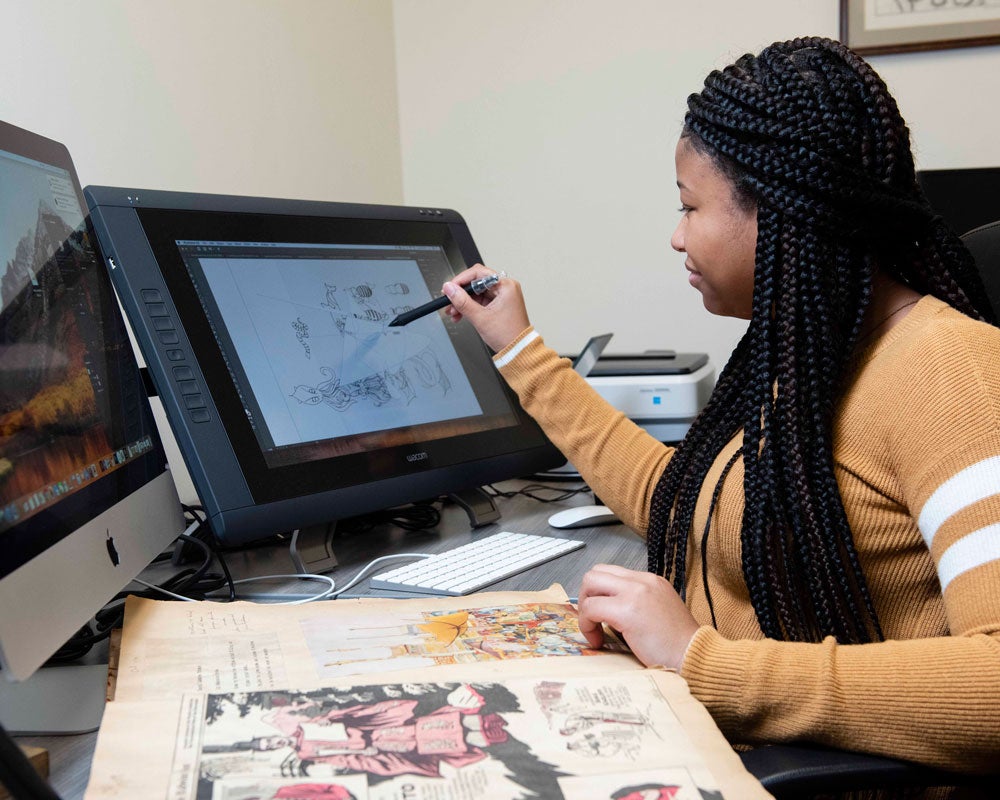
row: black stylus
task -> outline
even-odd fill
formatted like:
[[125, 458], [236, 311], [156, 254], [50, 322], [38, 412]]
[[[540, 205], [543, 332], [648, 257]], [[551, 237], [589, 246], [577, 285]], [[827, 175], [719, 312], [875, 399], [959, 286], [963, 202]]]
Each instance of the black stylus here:
[[[448, 306], [451, 302], [447, 296], [443, 295], [416, 308], [407, 311], [400, 314], [388, 323], [388, 327], [402, 326]], [[494, 285], [503, 277], [505, 273], [495, 273], [490, 276], [472, 281], [465, 289], [470, 294], [481, 294]]]

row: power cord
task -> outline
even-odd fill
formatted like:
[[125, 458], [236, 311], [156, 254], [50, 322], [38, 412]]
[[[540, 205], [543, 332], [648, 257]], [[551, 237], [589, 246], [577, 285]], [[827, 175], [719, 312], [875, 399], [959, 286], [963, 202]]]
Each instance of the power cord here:
[[[97, 613], [93, 619], [77, 631], [45, 664], [49, 666], [71, 663], [86, 655], [96, 644], [108, 638], [114, 629], [121, 627], [124, 617], [124, 599], [131, 594], [146, 597], [155, 597], [154, 591], [184, 593], [191, 599], [202, 598], [224, 586], [228, 586], [231, 600], [236, 594], [231, 575], [225, 561], [219, 557], [224, 576], [208, 572], [215, 556], [208, 544], [193, 536], [204, 523], [203, 518], [191, 509], [186, 509], [193, 518], [188, 527], [178, 538], [194, 547], [202, 556], [202, 562], [196, 567], [182, 570], [165, 581], [153, 590], [141, 592], [126, 589], [118, 593]], [[145, 587], [150, 585], [140, 581]]]
[[352, 518], [345, 519], [338, 522], [338, 531], [350, 534], [365, 532], [381, 524], [392, 524], [407, 531], [417, 531], [435, 528], [441, 522], [441, 511], [435, 506], [442, 498], [435, 498], [403, 506], [374, 512]]
[[[269, 605], [299, 605], [321, 600], [333, 599], [341, 595], [361, 581], [373, 569], [382, 563], [404, 559], [425, 559], [431, 557], [429, 553], [398, 553], [373, 559], [358, 571], [343, 587], [337, 588], [335, 579], [325, 575], [308, 573], [275, 574], [251, 577], [234, 581], [237, 586], [260, 581], [296, 579], [316, 580], [328, 583], [328, 588], [315, 594], [302, 597], [291, 595], [295, 599], [277, 600], [285, 595], [277, 594], [254, 594], [238, 596], [236, 600], [267, 600]], [[157, 591], [182, 601], [196, 602], [196, 598], [190, 598], [165, 590], [161, 587], [139, 581], [153, 591]], [[211, 596], [199, 599], [214, 600]], [[217, 602], [228, 602], [223, 599]]]
[[[196, 569], [184, 570], [159, 585], [137, 578], [132, 581], [146, 587], [144, 592], [127, 591], [119, 593], [95, 618], [96, 633], [88, 624], [48, 663], [59, 663], [76, 659], [84, 654], [97, 642], [109, 636], [112, 629], [121, 626], [124, 616], [124, 598], [130, 594], [145, 597], [167, 596], [180, 601], [210, 600], [216, 602], [266, 599], [273, 605], [296, 605], [338, 597], [356, 585], [377, 566], [388, 561], [429, 558], [429, 553], [399, 553], [374, 559], [363, 567], [343, 586], [338, 588], [335, 581], [327, 575], [307, 573], [275, 574], [233, 580], [224, 553], [246, 547], [222, 549], [209, 535], [202, 539], [197, 534], [204, 524], [203, 509], [198, 506], [184, 506], [185, 512], [195, 520], [178, 538], [178, 546], [172, 555], [163, 555], [160, 560], [186, 560], [196, 553], [202, 555], [202, 564]], [[424, 501], [344, 520], [339, 523], [339, 531], [350, 534], [362, 533], [381, 524], [392, 524], [409, 531], [427, 530], [441, 523], [441, 511], [435, 506], [442, 498]], [[236, 586], [257, 582], [289, 579], [315, 580], [327, 584], [322, 590], [310, 595], [287, 600], [277, 600], [283, 595], [262, 593], [238, 595]], [[515, 492], [504, 492], [491, 485], [483, 488], [491, 496], [507, 498], [522, 494], [542, 502], [555, 502], [589, 490], [586, 486], [574, 489], [557, 488], [540, 484], [531, 484]], [[218, 560], [225, 577], [207, 572], [214, 559]], [[265, 540], [259, 547], [285, 542], [281, 535]], [[215, 594], [222, 585], [228, 586], [228, 598], [219, 598]], [[538, 491], [557, 492], [556, 496], [549, 498], [539, 496]], [[178, 555], [181, 544], [184, 552], [183, 559]]]
[[[486, 493], [495, 498], [502, 498], [509, 499], [520, 495], [544, 503], [560, 502], [580, 494], [592, 492], [590, 487], [585, 484], [579, 487], [569, 488], [562, 486], [553, 486], [540, 483], [531, 483], [517, 490], [503, 491], [491, 484], [487, 484], [483, 488]], [[546, 497], [543, 493], [553, 493]]]
[[[233, 580], [224, 556], [225, 551], [246, 549], [242, 547], [225, 550], [216, 546], [210, 537], [207, 542], [193, 535], [190, 528], [178, 538], [188, 545], [187, 551], [200, 550], [206, 560], [190, 580], [183, 580], [184, 572], [159, 586], [139, 579], [133, 581], [146, 587], [147, 592], [137, 593], [141, 596], [164, 595], [180, 601], [211, 600], [217, 602], [229, 602], [237, 600], [267, 600], [270, 605], [297, 605], [338, 597], [357, 584], [377, 566], [388, 561], [428, 558], [430, 554], [416, 553], [398, 553], [377, 558], [365, 565], [343, 587], [337, 588], [335, 580], [323, 574], [307, 573], [273, 574]], [[435, 507], [436, 499], [343, 520], [337, 530], [350, 534], [362, 533], [380, 524], [393, 524], [403, 529], [413, 531], [432, 528], [440, 522], [440, 511]], [[320, 591], [304, 597], [294, 596], [294, 599], [279, 599], [283, 595], [271, 593], [237, 594], [236, 586], [257, 582], [290, 579], [314, 580], [328, 584]], [[216, 582], [193, 594], [182, 594], [192, 586], [197, 586], [213, 557], [217, 558], [226, 578], [229, 594], [228, 598], [218, 598], [212, 594], [219, 587]], [[202, 508], [185, 506], [185, 511], [199, 522], [203, 522]], [[264, 545], [285, 544], [285, 537], [277, 536], [265, 540]]]

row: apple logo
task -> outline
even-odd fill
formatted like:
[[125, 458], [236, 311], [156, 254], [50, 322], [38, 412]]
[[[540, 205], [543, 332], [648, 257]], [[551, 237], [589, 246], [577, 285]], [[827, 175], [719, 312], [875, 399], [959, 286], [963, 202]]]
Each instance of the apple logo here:
[[106, 546], [110, 560], [115, 567], [119, 566], [120, 562], [120, 557], [114, 543], [113, 537], [110, 534], [109, 528], [106, 532], [107, 533]]

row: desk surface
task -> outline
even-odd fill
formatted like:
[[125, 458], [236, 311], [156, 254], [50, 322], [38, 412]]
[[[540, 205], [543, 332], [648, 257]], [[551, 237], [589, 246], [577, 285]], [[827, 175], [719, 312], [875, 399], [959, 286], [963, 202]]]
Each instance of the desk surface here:
[[[613, 563], [636, 569], [643, 569], [646, 562], [644, 541], [621, 524], [557, 531], [546, 524], [550, 515], [564, 508], [593, 502], [591, 494], [583, 494], [564, 501], [545, 503], [526, 497], [498, 498], [496, 502], [503, 517], [497, 522], [472, 530], [464, 509], [450, 503], [443, 509], [441, 523], [434, 530], [410, 532], [391, 525], [382, 525], [363, 533], [337, 535], [334, 540], [339, 566], [329, 574], [342, 585], [372, 558], [402, 551], [419, 552], [440, 552], [503, 530], [585, 540], [586, 547], [569, 553], [550, 562], [499, 582], [483, 590], [541, 590], [554, 583], [560, 583], [570, 597], [577, 596], [582, 576], [595, 563]], [[18, 737], [18, 741], [47, 748], [50, 755], [50, 783], [63, 800], [76, 800], [84, 795], [97, 733], [73, 736], [51, 737]], [[229, 553], [226, 558], [234, 578], [292, 572], [292, 564], [286, 548], [260, 547]], [[276, 593], [301, 593], [308, 590], [301, 581], [290, 580], [265, 588]], [[521, 488], [525, 482], [506, 482], [497, 486], [504, 490]], [[363, 581], [352, 593], [367, 594], [368, 581]], [[148, 579], [161, 579], [167, 575], [160, 566]]]

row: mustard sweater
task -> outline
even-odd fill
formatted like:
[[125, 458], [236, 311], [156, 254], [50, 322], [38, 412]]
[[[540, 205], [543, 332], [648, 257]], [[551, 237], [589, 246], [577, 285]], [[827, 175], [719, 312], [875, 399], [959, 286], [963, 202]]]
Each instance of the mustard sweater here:
[[[809, 741], [967, 771], [1000, 769], [1000, 330], [967, 318], [933, 297], [925, 297], [897, 324], [863, 351], [834, 421], [834, 461], [840, 492], [886, 641], [864, 645], [839, 645], [831, 638], [819, 643], [792, 643], [765, 639], [755, 617], [741, 569], [740, 532], [743, 506], [742, 465], [738, 460], [728, 475], [711, 525], [707, 576], [702, 571], [694, 534], [689, 542], [687, 604], [701, 626], [686, 654], [681, 673], [732, 743]], [[530, 327], [494, 359], [525, 407], [596, 492], [635, 531], [645, 536], [652, 492], [673, 452], [610, 407]], [[740, 443], [738, 436], [718, 457], [699, 500], [692, 530], [703, 531], [711, 493], [724, 464]], [[704, 589], [708, 579], [719, 629], [713, 629]]]

